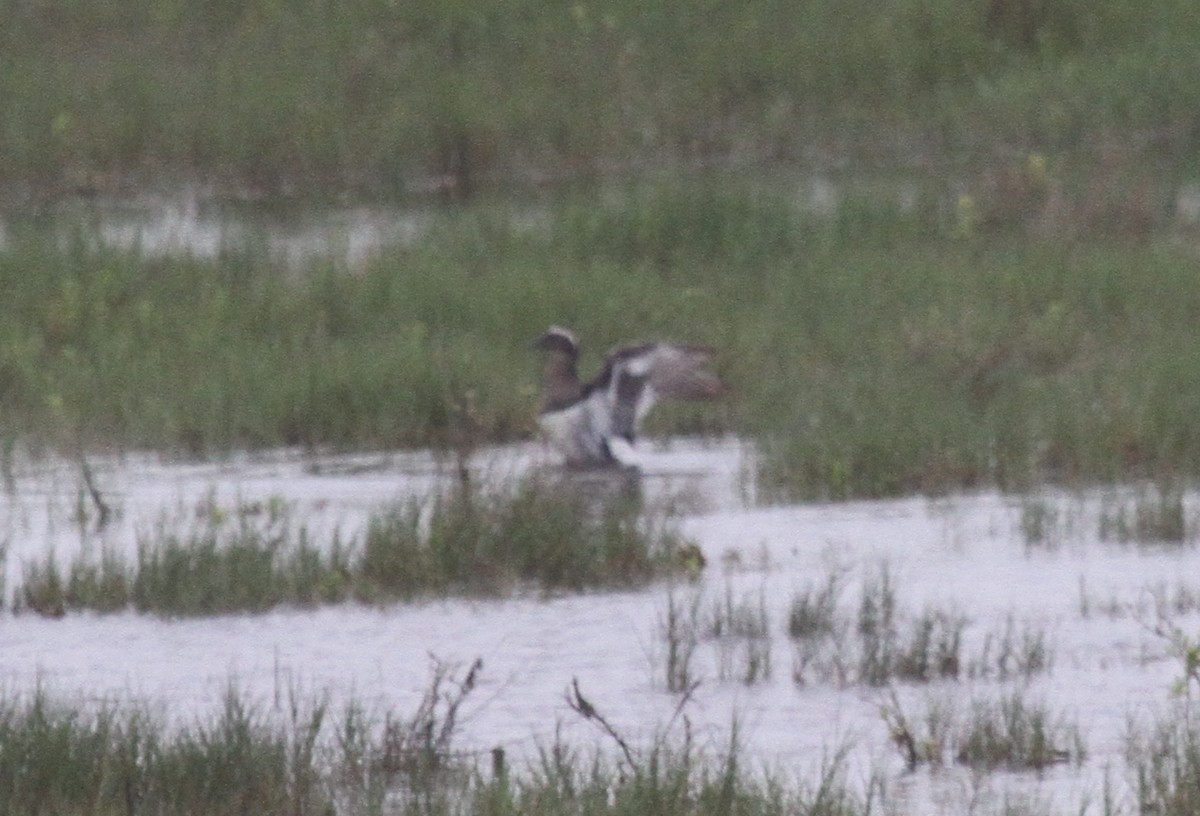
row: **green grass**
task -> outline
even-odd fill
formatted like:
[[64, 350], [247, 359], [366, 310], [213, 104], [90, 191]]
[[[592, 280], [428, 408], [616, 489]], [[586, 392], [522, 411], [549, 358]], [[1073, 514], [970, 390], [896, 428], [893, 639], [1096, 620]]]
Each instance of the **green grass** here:
[[893, 690], [889, 699], [880, 705], [880, 713], [893, 741], [912, 771], [922, 764], [940, 766], [948, 760], [980, 770], [1003, 768], [1015, 771], [1041, 771], [1052, 765], [1070, 761], [1078, 765], [1085, 759], [1086, 750], [1079, 727], [1043, 704], [1029, 700], [1025, 690], [1017, 689], [994, 698], [973, 700], [965, 712], [956, 712], [942, 700], [931, 699], [922, 718], [916, 722], [905, 712]]
[[305, 607], [349, 601], [388, 603], [422, 596], [457, 594], [495, 596], [530, 590], [545, 592], [637, 586], [681, 569], [677, 552], [684, 543], [668, 516], [643, 510], [633, 496], [599, 501], [581, 486], [532, 478], [511, 486], [476, 489], [461, 486], [372, 513], [362, 534], [347, 540], [336, 532], [318, 540], [285, 503], [251, 504], [226, 511], [213, 506], [200, 519], [186, 515], [163, 518], [139, 535], [136, 562], [112, 552], [76, 556], [64, 571], [53, 553], [24, 566], [23, 580], [16, 590], [15, 608], [55, 618], [75, 609], [111, 612], [128, 609], [168, 617], [257, 612], [283, 605]]
[[956, 761], [974, 767], [992, 768], [1002, 766], [1018, 770], [1041, 770], [1053, 764], [1070, 761], [1080, 764], [1086, 753], [1078, 726], [1070, 723], [1060, 714], [1051, 711], [1046, 705], [1026, 700], [1023, 691], [1018, 690], [994, 700], [973, 703], [957, 743]]
[[511, 200], [436, 211], [421, 238], [351, 273], [333, 263], [291, 273], [251, 252], [217, 259], [147, 259], [134, 252], [88, 249], [83, 236], [62, 248], [34, 228], [16, 228], [0, 257], [0, 400], [7, 437], [74, 450], [78, 444], [151, 447], [200, 454], [274, 445], [457, 448], [530, 436], [536, 407], [538, 360], [528, 343], [551, 322], [573, 325], [585, 344], [582, 369], [593, 371], [610, 345], [642, 337], [668, 337], [715, 346], [732, 395], [721, 404], [664, 410], [652, 418], [650, 433], [735, 431], [759, 443], [761, 494], [769, 499], [877, 496], [993, 485], [1017, 489], [1049, 479], [1075, 483], [1200, 475], [1200, 440], [1190, 416], [1200, 394], [1191, 375], [1200, 293], [1190, 249], [1163, 227], [1136, 241], [1091, 232], [1075, 240], [1045, 240], [982, 222], [963, 235], [952, 209], [914, 209], [853, 190], [832, 216], [807, 212], [785, 185], [720, 172], [555, 197], [536, 226], [521, 223], [527, 205]]
[[701, 636], [715, 645], [718, 666], [717, 679], [721, 681], [736, 679], [749, 686], [769, 679], [772, 667], [771, 660], [770, 618], [765, 601], [765, 590], [761, 588], [757, 593], [747, 593], [735, 600], [731, 583], [727, 583], [723, 595], [713, 600], [702, 622]]
[[[735, 812], [785, 816], [867, 816], [874, 808], [849, 788], [841, 764], [830, 763], [815, 786], [788, 784], [748, 769], [736, 739], [723, 749], [705, 752], [690, 741], [657, 741], [616, 762], [598, 751], [554, 741], [538, 758], [501, 767], [498, 774], [457, 745], [458, 731], [447, 698], [462, 703], [477, 667], [466, 673], [436, 665], [428, 696], [416, 711], [369, 716], [354, 700], [338, 710], [322, 695], [306, 698], [292, 691], [278, 707], [257, 706], [248, 696], [231, 688], [219, 709], [182, 724], [169, 723], [140, 704], [101, 703], [91, 706], [58, 701], [43, 689], [0, 697], [0, 808], [7, 813], [68, 813], [80, 816], [115, 816], [132, 813], [283, 816], [464, 814], [663, 814], [667, 816], [705, 816]], [[437, 697], [439, 684], [453, 684], [457, 690]], [[428, 733], [446, 737], [427, 741]]]
[[[15, 438], [73, 451], [79, 444], [152, 447], [205, 455], [247, 446], [454, 447], [529, 436], [537, 397], [529, 341], [552, 321], [575, 326], [594, 366], [609, 344], [649, 334], [717, 345], [734, 391], [727, 407], [664, 412], [658, 431], [735, 431], [760, 443], [762, 494], [770, 499], [876, 496], [992, 485], [1018, 489], [1050, 479], [1088, 482], [1200, 475], [1200, 436], [1194, 431], [1196, 320], [1200, 299], [1191, 247], [1197, 227], [1176, 214], [1175, 201], [1197, 172], [1197, 18], [1181, 0], [1138, 9], [1126, 1], [902, 0], [887, 5], [770, 2], [752, 7], [606, 0], [551, 9], [523, 0], [459, 8], [427, 3], [339, 5], [230, 0], [196, 9], [164, 0], [56, 4], [39, 0], [9, 10], [0, 39], [5, 125], [0, 134], [0, 205], [11, 222], [0, 258], [0, 397], [6, 450]], [[217, 259], [150, 260], [133, 251], [96, 250], [88, 223], [73, 237], [47, 239], [38, 215], [68, 192], [168, 186], [183, 178], [253, 199], [301, 194], [332, 202], [438, 187], [467, 205], [432, 209], [432, 227], [411, 245], [350, 274], [333, 263], [290, 273], [253, 252], [227, 252]], [[832, 205], [811, 206], [818, 181], [834, 191]]]
[[1194, 526], [1184, 507], [1182, 486], [1165, 481], [1157, 484], [1139, 487], [1134, 496], [1126, 497], [1114, 496], [1106, 497], [1100, 513], [1099, 533], [1100, 539], [1142, 545], [1186, 545], [1194, 539]]
[[1126, 753], [1136, 784], [1138, 813], [1177, 816], [1194, 812], [1200, 805], [1200, 732], [1193, 716], [1189, 713], [1173, 720], [1160, 722], [1153, 726], [1131, 729]]
[[930, 605], [917, 612], [907, 609], [899, 595], [890, 567], [885, 562], [863, 576], [856, 613], [844, 608], [840, 601], [845, 577], [844, 570], [834, 569], [825, 577], [794, 593], [788, 610], [787, 633], [793, 644], [793, 679], [799, 686], [823, 681], [845, 686], [855, 683], [878, 688], [900, 683], [922, 684], [963, 679], [1027, 680], [1050, 669], [1054, 650], [1044, 629], [1031, 623], [1018, 627], [1011, 614], [996, 630], [986, 632], [977, 651], [969, 653], [963, 646], [964, 634], [972, 624], [960, 611]]
[[667, 517], [643, 511], [635, 496], [596, 499], [589, 486], [533, 477], [519, 482], [514, 489], [482, 492], [457, 489], [434, 497], [427, 518], [415, 504], [373, 517], [365, 535], [361, 555], [352, 569], [355, 579], [355, 594], [365, 600], [387, 600], [429, 591], [493, 594], [531, 585], [547, 591], [578, 590], [589, 587], [623, 587], [639, 585], [679, 568], [676, 552], [684, 543]]
[[1122, 1], [1035, 3], [1012, 0], [903, 0], [881, 8], [862, 0], [835, 7], [821, 0], [737, 7], [670, 1], [650, 9], [628, 0], [546, 7], [531, 0], [499, 0], [460, 8], [431, 3], [357, 3], [335, 9], [315, 4], [228, 0], [201, 9], [162, 0], [54, 4], [44, 0], [12, 8], [0, 39], [7, 66], [0, 84], [8, 115], [0, 140], [0, 180], [25, 182], [39, 191], [116, 187], [130, 177], [194, 176], [250, 191], [365, 189], [383, 193], [441, 185], [463, 194], [498, 184], [638, 170], [652, 164], [821, 155], [892, 164], [1002, 153], [1009, 149], [1072, 147], [1103, 157], [1106, 142], [1137, 144], [1181, 163], [1192, 161], [1196, 137], [1189, 125], [1198, 97], [1191, 79], [1200, 60], [1195, 18], [1180, 0], [1143, 10]]

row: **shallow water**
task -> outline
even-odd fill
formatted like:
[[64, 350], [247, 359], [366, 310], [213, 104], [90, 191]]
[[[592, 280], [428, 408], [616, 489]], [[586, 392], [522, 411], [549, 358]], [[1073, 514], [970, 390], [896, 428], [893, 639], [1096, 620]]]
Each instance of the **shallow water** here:
[[[636, 591], [502, 600], [437, 600], [375, 609], [356, 605], [175, 621], [126, 614], [45, 620], [32, 615], [0, 617], [0, 684], [11, 690], [39, 684], [72, 699], [134, 698], [152, 702], [182, 721], [214, 711], [230, 681], [270, 706], [291, 688], [411, 712], [427, 685], [431, 655], [464, 668], [482, 657], [482, 685], [470, 700], [458, 747], [481, 752], [502, 744], [518, 757], [552, 741], [556, 730], [587, 746], [605, 738], [569, 711], [563, 695], [573, 679], [615, 727], [633, 741], [650, 739], [668, 722], [679, 700], [663, 688], [665, 644], [661, 629], [669, 596], [687, 600], [700, 593], [702, 615], [723, 597], [761, 599], [769, 615], [772, 674], [753, 686], [721, 677], [721, 648], [702, 641], [694, 662], [701, 684], [683, 711], [698, 734], [719, 749], [735, 716], [750, 754], [790, 776], [809, 777], [838, 749], [847, 746], [853, 777], [879, 774], [886, 780], [899, 813], [962, 813], [969, 801], [1013, 791], [1076, 813], [1085, 798], [1098, 803], [1107, 770], [1116, 791], [1126, 797], [1122, 750], [1128, 720], [1168, 710], [1171, 685], [1181, 670], [1161, 639], [1128, 614], [1108, 614], [1110, 607], [1144, 601], [1152, 588], [1184, 585], [1200, 563], [1194, 548], [1120, 546], [1099, 540], [1096, 516], [1104, 495], [1048, 495], [1042, 498], [1061, 520], [1051, 544], [1027, 546], [1020, 531], [1021, 500], [992, 493], [843, 504], [755, 507], [745, 494], [751, 453], [735, 441], [705, 444], [679, 440], [643, 453], [647, 501], [670, 499], [688, 510], [683, 531], [700, 545], [710, 562], [701, 581]], [[795, 592], [844, 569], [842, 605], [852, 617], [863, 578], [871, 580], [887, 562], [903, 617], [931, 607], [957, 611], [968, 619], [962, 652], [969, 662], [1008, 619], [1044, 627], [1051, 643], [1052, 669], [1028, 682], [1028, 694], [1079, 724], [1088, 753], [1082, 766], [1061, 765], [1041, 775], [1008, 773], [981, 776], [958, 770], [907, 774], [879, 714], [885, 691], [812, 679], [806, 686], [793, 682], [793, 646], [786, 633], [787, 609]], [[134, 548], [135, 536], [159, 518], [193, 514], [197, 508], [282, 499], [313, 528], [354, 529], [374, 507], [429, 489], [453, 469], [428, 454], [371, 454], [322, 458], [285, 451], [213, 464], [162, 463], [149, 456], [92, 462], [97, 480], [120, 514], [101, 534], [82, 529], [76, 518], [81, 479], [72, 463], [41, 463], [18, 469], [0, 508], [8, 545], [8, 585], [19, 581], [21, 564], [51, 549], [64, 560], [83, 547]], [[959, 706], [1015, 687], [1013, 681], [963, 680], [895, 687], [911, 718], [917, 719], [930, 699]], [[542, 451], [524, 446], [482, 451], [473, 462], [481, 478], [504, 479], [545, 464]]]
[[139, 252], [149, 257], [193, 257], [211, 260], [225, 253], [262, 255], [289, 268], [305, 268], [315, 263], [335, 263], [355, 270], [392, 248], [410, 245], [426, 230], [434, 209], [379, 203], [364, 205], [312, 201], [300, 203], [249, 201], [215, 197], [194, 186], [183, 186], [172, 190], [123, 196], [101, 196], [63, 200], [35, 218], [11, 216], [0, 219], [0, 251], [6, 247], [14, 230], [32, 228], [64, 245], [81, 237], [98, 246]]
[[[441, 200], [424, 194], [392, 201], [358, 202], [216, 193], [199, 185], [181, 185], [132, 193], [67, 197], [39, 207], [0, 208], [0, 251], [7, 249], [15, 235], [31, 232], [59, 246], [71, 246], [82, 238], [88, 245], [137, 252], [152, 258], [191, 257], [212, 261], [226, 254], [258, 256], [289, 269], [304, 270], [324, 263], [351, 270], [361, 269], [393, 249], [411, 246], [427, 234], [445, 207]], [[808, 215], [831, 217], [838, 213], [849, 186], [857, 190], [865, 180], [835, 184], [828, 176], [795, 175], [788, 186], [798, 208]], [[510, 200], [498, 209], [513, 230], [541, 229], [553, 221], [544, 202], [527, 201], [514, 207]], [[872, 176], [868, 182], [872, 198], [889, 201], [901, 212], [911, 212], [919, 193], [913, 181], [882, 181]]]

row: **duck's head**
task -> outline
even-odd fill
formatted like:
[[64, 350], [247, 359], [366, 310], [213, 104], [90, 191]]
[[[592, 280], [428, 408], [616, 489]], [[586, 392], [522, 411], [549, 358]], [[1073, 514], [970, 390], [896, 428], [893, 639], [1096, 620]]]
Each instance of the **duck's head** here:
[[559, 326], [552, 326], [532, 344], [534, 348], [561, 354], [572, 360], [576, 359], [578, 355], [578, 340], [574, 333], [567, 329]]

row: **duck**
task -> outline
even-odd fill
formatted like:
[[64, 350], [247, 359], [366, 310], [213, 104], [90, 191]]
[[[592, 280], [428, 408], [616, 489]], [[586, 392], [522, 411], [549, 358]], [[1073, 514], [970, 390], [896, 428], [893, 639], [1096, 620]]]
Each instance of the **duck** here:
[[580, 345], [574, 331], [554, 324], [532, 344], [548, 356], [543, 371], [543, 394], [538, 423], [543, 436], [561, 453], [568, 468], [636, 467], [635, 440], [642, 421], [659, 399], [710, 400], [725, 394], [725, 384], [709, 367], [715, 352], [709, 347], [662, 342], [634, 343], [615, 347], [606, 354], [601, 369], [591, 380], [581, 382], [577, 367]]

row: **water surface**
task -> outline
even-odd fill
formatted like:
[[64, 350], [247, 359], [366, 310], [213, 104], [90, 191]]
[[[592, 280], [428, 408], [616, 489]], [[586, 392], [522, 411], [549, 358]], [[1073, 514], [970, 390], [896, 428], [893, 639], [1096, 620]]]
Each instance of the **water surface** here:
[[[1140, 547], [1100, 541], [1096, 518], [1106, 494], [1049, 494], [1041, 499], [1063, 518], [1050, 544], [1029, 545], [1021, 534], [1021, 499], [993, 493], [823, 505], [753, 506], [745, 489], [752, 453], [737, 441], [701, 444], [679, 439], [644, 452], [646, 501], [669, 499], [687, 510], [682, 529], [705, 553], [709, 565], [700, 581], [657, 584], [644, 590], [498, 600], [441, 599], [379, 608], [356, 605], [188, 620], [166, 620], [138, 615], [0, 616], [0, 683], [17, 690], [39, 683], [70, 699], [134, 699], [151, 702], [182, 722], [214, 712], [230, 681], [269, 707], [291, 688], [411, 712], [427, 685], [431, 656], [464, 667], [482, 657], [482, 686], [470, 700], [458, 747], [482, 752], [501, 744], [520, 757], [553, 740], [556, 730], [589, 746], [605, 739], [569, 711], [563, 695], [573, 678], [613, 725], [633, 741], [650, 739], [669, 721], [679, 699], [664, 689], [665, 643], [662, 629], [668, 600], [701, 597], [702, 611], [724, 597], [761, 599], [770, 622], [771, 676], [750, 686], [722, 674], [722, 649], [710, 641], [699, 645], [693, 669], [701, 682], [684, 711], [700, 738], [721, 745], [735, 716], [748, 750], [765, 765], [807, 779], [839, 748], [847, 747], [856, 778], [881, 774], [907, 813], [958, 813], [985, 788], [997, 797], [1013, 790], [1076, 812], [1085, 797], [1097, 802], [1108, 768], [1124, 797], [1122, 751], [1128, 720], [1166, 711], [1180, 668], [1163, 641], [1121, 606], [1144, 603], [1152, 589], [1178, 587], [1198, 572], [1200, 557], [1192, 547]], [[1089, 754], [1081, 767], [1066, 765], [1038, 774], [907, 773], [878, 712], [887, 691], [818, 680], [799, 686], [792, 677], [793, 646], [786, 633], [787, 607], [798, 590], [843, 570], [842, 605], [853, 616], [860, 585], [887, 563], [904, 616], [930, 607], [960, 612], [968, 621], [963, 652], [969, 660], [1009, 620], [1044, 628], [1051, 644], [1052, 669], [1027, 681], [1027, 694], [1079, 724]], [[64, 560], [82, 548], [135, 548], [136, 534], [157, 520], [218, 506], [282, 500], [313, 528], [353, 530], [373, 510], [447, 479], [453, 468], [429, 454], [372, 453], [325, 458], [283, 451], [217, 463], [165, 463], [144, 455], [92, 462], [98, 479], [120, 515], [100, 534], [77, 522], [81, 480], [73, 463], [32, 463], [17, 469], [11, 491], [0, 499], [10, 587], [20, 579], [21, 564], [51, 551]], [[924, 685], [896, 684], [897, 696], [917, 717], [930, 700], [959, 706], [1026, 685], [1024, 680], [967, 679]], [[546, 464], [544, 453], [531, 445], [484, 450], [473, 460], [477, 478], [506, 479]]]

